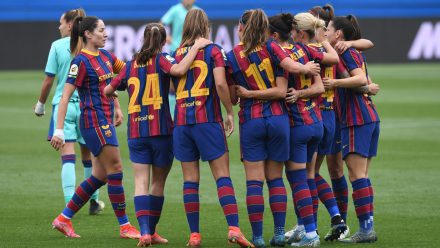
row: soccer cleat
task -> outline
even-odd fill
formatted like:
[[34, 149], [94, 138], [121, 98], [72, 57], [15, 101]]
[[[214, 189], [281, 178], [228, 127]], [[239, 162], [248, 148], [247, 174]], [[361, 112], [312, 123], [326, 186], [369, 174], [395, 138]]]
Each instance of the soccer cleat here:
[[284, 247], [286, 242], [284, 235], [280, 234], [282, 235], [276, 235], [271, 238], [269, 242], [271, 246], [276, 247]]
[[102, 201], [96, 201], [93, 199], [90, 200], [89, 215], [96, 215], [102, 212], [105, 206], [105, 203]]
[[298, 226], [296, 224], [292, 229], [285, 233], [285, 239], [289, 239], [293, 234], [295, 230], [295, 228], [296, 230]]
[[350, 231], [348, 226], [346, 226], [346, 230], [342, 233], [341, 234], [339, 238], [337, 239], [340, 240], [344, 239], [350, 236]]
[[252, 242], [254, 246], [254, 247], [259, 248], [265, 248], [266, 246], [265, 247], [265, 242], [263, 238], [259, 238], [257, 239], [253, 239]]
[[151, 236], [151, 244], [168, 244], [168, 240], [162, 237], [156, 232], [152, 235]]
[[60, 216], [58, 216], [52, 223], [52, 228], [55, 229], [56, 229], [65, 235], [66, 237], [71, 238], [80, 238], [80, 235], [76, 234], [74, 231], [72, 224], [70, 220], [64, 221], [59, 220]]
[[150, 234], [144, 234], [146, 235], [142, 235], [139, 239], [139, 241], [137, 245], [139, 247], [147, 247], [152, 245], [152, 238]]
[[304, 237], [305, 233], [305, 229], [299, 229], [298, 226], [295, 226], [293, 230], [292, 235], [287, 239], [286, 243], [289, 244], [296, 242], [298, 242]]
[[319, 237], [317, 234], [315, 237], [309, 239], [304, 235], [300, 241], [298, 242], [291, 243], [291, 246], [294, 247], [318, 247], [320, 246], [320, 242]]
[[130, 224], [125, 224], [127, 225], [120, 226], [120, 237], [123, 238], [134, 239], [138, 239], [141, 237], [140, 233], [135, 227]]
[[194, 232], [190, 234], [190, 238], [187, 244], [188, 247], [197, 248], [195, 247], [200, 247], [201, 243], [201, 237], [200, 233]]
[[337, 215], [332, 218], [332, 222], [331, 227], [327, 234], [325, 235], [324, 240], [327, 241], [333, 241], [339, 239], [342, 233], [344, 233], [347, 229], [347, 227], [340, 215]]
[[367, 233], [358, 231], [350, 237], [349, 238], [341, 239], [340, 242], [345, 243], [371, 243], [377, 241], [377, 234], [373, 231], [371, 231]]
[[241, 230], [237, 227], [229, 227], [228, 238], [228, 242], [231, 243], [237, 244], [241, 247], [254, 247], [252, 243], [249, 242], [241, 232]]

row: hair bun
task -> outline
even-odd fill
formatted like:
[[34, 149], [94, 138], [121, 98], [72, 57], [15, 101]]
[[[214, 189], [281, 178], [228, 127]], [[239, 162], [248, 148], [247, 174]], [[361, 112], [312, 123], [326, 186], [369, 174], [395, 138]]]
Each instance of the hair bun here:
[[287, 25], [291, 26], [295, 23], [294, 18], [294, 16], [292, 14], [288, 13], [284, 13], [282, 14], [281, 15], [281, 19], [282, 19], [284, 23], [289, 24]]

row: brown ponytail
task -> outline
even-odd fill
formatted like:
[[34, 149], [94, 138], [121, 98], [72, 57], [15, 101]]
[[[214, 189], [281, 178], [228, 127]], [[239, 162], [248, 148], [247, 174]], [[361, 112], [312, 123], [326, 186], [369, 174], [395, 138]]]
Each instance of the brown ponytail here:
[[337, 17], [333, 18], [333, 27], [337, 30], [341, 30], [343, 34], [345, 40], [356, 40], [361, 39], [361, 32], [360, 27], [356, 18], [354, 15], [347, 15], [349, 16], [341, 17]]
[[99, 19], [98, 18], [93, 16], [83, 17], [79, 16], [81, 17], [76, 17], [73, 22], [71, 33], [70, 47], [71, 53], [74, 57], [75, 56], [79, 53], [86, 43], [86, 38], [84, 35], [85, 31], [88, 31], [93, 32], [93, 31], [97, 26], [98, 21]]
[[134, 55], [135, 60], [138, 65], [143, 65], [147, 64], [148, 60], [155, 55], [161, 53], [164, 44], [166, 40], [166, 33], [165, 29], [162, 24], [158, 23], [150, 23], [145, 27], [144, 34], [143, 43], [142, 47], [139, 52]]
[[75, 9], [67, 11], [63, 14], [63, 17], [67, 24], [68, 23], [72, 21], [77, 17], [85, 17], [86, 15], [84, 9], [80, 8], [79, 9]]
[[316, 6], [312, 8], [311, 8], [309, 12], [316, 17], [325, 21], [326, 27], [330, 21], [334, 18], [334, 9], [332, 5], [328, 4], [327, 4], [323, 6]]
[[196, 39], [201, 38], [209, 38], [209, 21], [207, 16], [205, 12], [201, 9], [191, 9], [187, 14], [184, 22], [182, 36], [182, 40], [180, 46], [182, 47], [189, 46], [193, 45]]
[[[254, 10], [246, 11], [240, 20], [241, 23], [244, 24], [242, 39], [244, 46], [244, 53], [247, 55], [251, 53], [255, 48], [261, 45], [267, 41], [267, 31], [269, 27], [269, 21], [266, 15], [263, 10], [259, 9]], [[248, 16], [248, 18], [245, 18], [246, 13]]]

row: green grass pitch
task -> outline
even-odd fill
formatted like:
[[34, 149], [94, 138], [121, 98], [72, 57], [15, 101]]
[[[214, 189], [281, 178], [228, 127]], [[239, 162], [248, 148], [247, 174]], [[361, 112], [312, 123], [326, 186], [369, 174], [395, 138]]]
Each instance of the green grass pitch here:
[[[373, 80], [381, 85], [381, 92], [374, 99], [381, 118], [381, 132], [378, 157], [374, 159], [370, 176], [375, 189], [375, 227], [380, 241], [368, 247], [440, 247], [438, 236], [440, 228], [440, 193], [438, 186], [440, 171], [440, 75], [439, 64], [409, 64], [405, 65], [371, 65], [369, 69]], [[60, 179], [60, 157], [45, 140], [51, 112], [51, 105], [46, 103], [46, 115], [38, 119], [33, 113], [33, 106], [37, 100], [44, 75], [42, 71], [2, 71], [0, 75], [0, 132], [1, 136], [0, 147], [0, 247], [136, 247], [137, 241], [119, 239], [117, 223], [107, 197], [106, 186], [101, 191], [101, 198], [108, 205], [100, 216], [89, 216], [88, 211], [82, 210], [74, 217], [74, 228], [83, 238], [74, 240], [66, 238], [51, 229], [50, 223], [63, 208], [63, 200]], [[166, 186], [165, 204], [158, 228], [159, 233], [171, 241], [166, 247], [184, 247], [189, 236], [182, 200], [182, 180], [180, 164], [175, 161]], [[200, 216], [203, 247], [226, 247], [227, 226], [216, 195], [216, 187], [207, 164], [201, 165], [202, 176], [200, 190], [201, 211]], [[234, 133], [228, 140], [230, 149], [231, 171], [238, 202], [241, 228], [249, 239], [251, 233], [245, 205], [245, 185], [244, 170], [239, 160], [238, 129], [237, 125]], [[117, 129], [124, 166], [124, 182], [127, 204], [127, 211], [132, 224], [137, 225], [133, 203], [134, 181], [128, 153], [125, 125]], [[273, 225], [267, 198], [263, 233], [267, 243], [271, 236]], [[328, 231], [329, 217], [321, 203], [319, 209], [319, 230], [322, 235]], [[348, 223], [353, 233], [358, 229], [352, 201], [350, 195]], [[287, 229], [295, 224], [291, 196], [289, 191]], [[83, 180], [81, 163], [77, 162], [77, 183]], [[345, 245], [321, 242], [323, 247], [341, 247]], [[123, 110], [127, 105], [127, 94], [121, 93]], [[322, 175], [328, 180], [328, 175], [323, 165]]]

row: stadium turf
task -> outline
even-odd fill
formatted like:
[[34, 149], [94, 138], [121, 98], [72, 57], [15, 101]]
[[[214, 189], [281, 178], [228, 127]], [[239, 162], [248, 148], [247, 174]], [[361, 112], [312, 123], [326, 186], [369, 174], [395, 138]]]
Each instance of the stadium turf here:
[[[378, 156], [373, 162], [370, 175], [375, 191], [375, 229], [379, 237], [379, 242], [367, 246], [376, 247], [440, 247], [440, 242], [436, 235], [440, 229], [440, 202], [438, 186], [440, 151], [440, 75], [439, 64], [410, 64], [406, 65], [370, 65], [369, 72], [375, 82], [381, 84], [381, 92], [374, 99], [382, 121]], [[74, 226], [81, 239], [73, 240], [64, 238], [59, 232], [51, 230], [50, 223], [63, 208], [63, 201], [60, 178], [60, 157], [45, 140], [51, 112], [51, 105], [46, 103], [46, 115], [38, 119], [33, 113], [33, 106], [37, 100], [44, 75], [41, 71], [1, 71], [0, 76], [0, 131], [1, 135], [0, 150], [0, 247], [136, 247], [137, 241], [119, 239], [117, 223], [107, 196], [106, 188], [101, 190], [101, 198], [107, 204], [104, 212], [98, 216], [88, 216], [88, 206], [74, 217]], [[180, 166], [176, 160], [166, 185], [165, 206], [157, 231], [171, 242], [166, 247], [182, 247], [186, 244], [189, 234], [182, 202], [182, 180]], [[203, 162], [200, 192], [201, 211], [200, 215], [202, 242], [203, 247], [226, 247], [227, 225], [217, 198], [215, 183], [207, 164]], [[231, 171], [239, 206], [241, 228], [249, 239], [251, 235], [245, 204], [245, 186], [244, 171], [239, 159], [238, 130], [237, 125], [234, 134], [228, 139], [230, 151]], [[125, 127], [118, 127], [118, 134], [124, 166], [124, 181], [127, 203], [127, 210], [132, 224], [137, 225], [133, 203], [133, 175], [128, 157]], [[266, 203], [264, 228], [264, 236], [267, 243], [273, 232], [272, 218], [267, 198]], [[322, 236], [328, 231], [329, 217], [321, 203], [319, 209], [319, 230]], [[350, 195], [348, 223], [353, 233], [358, 227]], [[287, 229], [295, 224], [291, 198], [289, 194]], [[83, 168], [77, 156], [77, 184], [83, 179]], [[321, 239], [323, 248], [333, 246], [342, 247], [342, 244], [326, 243]], [[121, 98], [123, 109], [127, 104], [127, 96], [123, 93]], [[328, 181], [328, 174], [323, 166], [322, 174]]]

